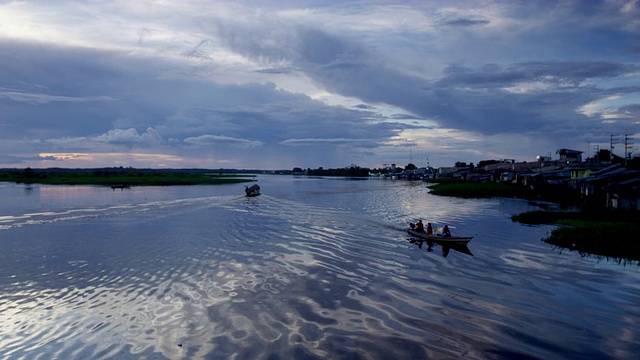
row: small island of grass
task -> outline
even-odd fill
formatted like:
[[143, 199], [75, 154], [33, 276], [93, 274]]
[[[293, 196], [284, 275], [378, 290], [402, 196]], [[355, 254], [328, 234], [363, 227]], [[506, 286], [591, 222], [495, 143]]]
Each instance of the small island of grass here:
[[531, 199], [535, 197], [535, 194], [531, 188], [516, 185], [493, 182], [468, 182], [460, 180], [447, 178], [426, 179], [425, 181], [434, 185], [430, 185], [430, 193], [435, 195], [459, 197], [464, 198], [482, 198], [501, 197]]
[[532, 211], [511, 216], [512, 220], [527, 224], [552, 224], [560, 226], [553, 230], [548, 238], [543, 239], [544, 242], [573, 251], [577, 251], [584, 256], [589, 254], [618, 259], [619, 262], [626, 261], [640, 263], [640, 226], [637, 222], [638, 214], [621, 212], [588, 212]]

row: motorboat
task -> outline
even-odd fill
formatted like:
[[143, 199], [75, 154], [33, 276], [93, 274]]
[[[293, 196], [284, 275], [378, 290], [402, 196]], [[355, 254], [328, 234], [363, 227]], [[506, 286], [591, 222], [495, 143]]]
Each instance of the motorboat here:
[[245, 186], [245, 192], [247, 197], [254, 197], [260, 195], [260, 186], [256, 184], [253, 185], [249, 187], [247, 186]]

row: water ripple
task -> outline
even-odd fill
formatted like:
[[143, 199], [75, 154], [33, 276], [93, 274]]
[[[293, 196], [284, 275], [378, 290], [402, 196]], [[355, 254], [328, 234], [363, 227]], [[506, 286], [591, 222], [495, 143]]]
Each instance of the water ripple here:
[[[285, 196], [265, 194], [255, 199], [238, 196], [207, 196], [50, 211], [33, 211], [1, 219], [0, 241], [8, 250], [1, 254], [0, 320], [4, 326], [0, 339], [0, 355], [6, 359], [41, 358], [80, 359], [141, 358], [473, 358], [575, 358], [600, 357], [631, 358], [638, 350], [640, 312], [635, 304], [640, 292], [638, 272], [556, 253], [539, 240], [551, 227], [527, 227], [511, 222], [508, 215], [530, 207], [525, 202], [494, 200], [470, 201], [430, 196], [425, 186], [379, 181], [351, 182], [302, 180], [293, 187], [311, 189]], [[408, 241], [403, 227], [418, 217], [440, 226], [448, 223], [457, 232], [477, 235], [469, 245], [473, 257], [453, 249], [446, 253], [437, 245], [431, 252]]]

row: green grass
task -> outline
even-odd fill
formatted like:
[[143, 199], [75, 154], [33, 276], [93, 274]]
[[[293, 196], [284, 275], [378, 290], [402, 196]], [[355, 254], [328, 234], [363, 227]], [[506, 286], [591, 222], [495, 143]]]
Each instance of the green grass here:
[[566, 225], [553, 230], [550, 236], [543, 240], [547, 243], [574, 251], [578, 251], [583, 256], [590, 255], [594, 255], [640, 263], [640, 241], [637, 240], [640, 236], [640, 226], [636, 224], [623, 222], [616, 223], [612, 222], [598, 222], [575, 220], [563, 220], [558, 223]]
[[598, 212], [569, 212], [547, 211], [532, 211], [512, 216], [512, 220], [527, 224], [554, 224], [559, 225], [547, 238], [541, 239], [546, 243], [570, 250], [579, 252], [582, 256], [592, 255], [615, 259], [619, 261], [640, 263], [640, 225], [637, 221], [638, 213]]
[[524, 198], [526, 199], [535, 197], [532, 188], [517, 185], [497, 183], [493, 182], [477, 183], [451, 179], [437, 178], [439, 179], [429, 179], [427, 182], [436, 184], [430, 187], [430, 193], [435, 195], [459, 197], [464, 198], [488, 198], [495, 197]]
[[569, 225], [573, 225], [577, 226], [591, 222], [620, 223], [624, 224], [629, 223], [634, 224], [638, 219], [638, 214], [631, 212], [615, 212], [593, 211], [531, 211], [518, 214], [512, 216], [512, 221], [528, 224], [556, 224], [565, 222]]
[[[588, 211], [574, 212], [552, 211], [532, 211], [511, 216], [512, 220], [526, 224], [551, 224], [558, 225], [547, 238], [541, 239], [546, 243], [578, 252], [583, 256], [592, 255], [640, 263], [640, 235], [639, 214], [635, 212], [624, 212]], [[486, 198], [497, 197], [530, 199], [547, 198], [552, 201], [565, 198], [566, 194], [556, 192], [542, 193], [537, 193], [530, 188], [517, 185], [490, 182], [484, 183], [476, 183], [444, 178], [426, 180], [435, 184], [430, 187], [432, 194], [465, 198]]]

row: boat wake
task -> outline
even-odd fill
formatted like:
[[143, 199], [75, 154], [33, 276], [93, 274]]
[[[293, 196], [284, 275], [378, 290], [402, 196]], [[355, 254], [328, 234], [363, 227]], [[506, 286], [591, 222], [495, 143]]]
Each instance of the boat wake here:
[[18, 227], [84, 219], [110, 217], [126, 216], [132, 214], [175, 209], [182, 207], [205, 206], [210, 206], [219, 204], [243, 198], [238, 196], [235, 195], [231, 196], [223, 196], [181, 199], [117, 205], [101, 207], [92, 207], [80, 208], [52, 211], [45, 211], [4, 216], [0, 216], [0, 230], [5, 230]]

